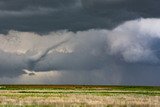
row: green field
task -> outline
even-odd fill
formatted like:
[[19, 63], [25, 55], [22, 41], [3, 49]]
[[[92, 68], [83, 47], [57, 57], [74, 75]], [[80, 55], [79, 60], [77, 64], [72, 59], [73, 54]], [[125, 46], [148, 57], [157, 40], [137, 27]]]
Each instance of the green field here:
[[43, 107], [41, 106], [50, 107], [71, 107], [122, 107], [160, 107], [160, 87], [153, 87], [123, 86], [97, 86], [77, 85], [0, 85], [0, 106], [7, 107], [17, 106], [36, 107]]

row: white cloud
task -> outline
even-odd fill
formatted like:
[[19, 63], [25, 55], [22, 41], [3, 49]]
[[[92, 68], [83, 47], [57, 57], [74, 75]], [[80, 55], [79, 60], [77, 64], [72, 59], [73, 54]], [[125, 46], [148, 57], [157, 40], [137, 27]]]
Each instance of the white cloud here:
[[[32, 53], [37, 52], [39, 52], [41, 50], [45, 50], [45, 49], [50, 47], [64, 40], [70, 36], [74, 35], [71, 33], [73, 32], [68, 32], [64, 31], [60, 32], [51, 32], [50, 34], [46, 35], [42, 35], [42, 36], [35, 33], [29, 32], [24, 32], [12, 31], [12, 30], [6, 35], [1, 34], [0, 37], [0, 48], [2, 51], [10, 53], [23, 54], [31, 53], [32, 50]], [[65, 36], [62, 36], [63, 35]]]
[[124, 59], [125, 61], [132, 62], [154, 62], [159, 62], [159, 59], [155, 53], [155, 51], [159, 51], [159, 49], [157, 50], [153, 50], [152, 47], [153, 49], [152, 45], [154, 44], [154, 40], [155, 40], [160, 38], [160, 19], [141, 19], [137, 20], [131, 21], [126, 22], [123, 24], [112, 30], [107, 37], [107, 41], [110, 51], [111, 54], [121, 55]]

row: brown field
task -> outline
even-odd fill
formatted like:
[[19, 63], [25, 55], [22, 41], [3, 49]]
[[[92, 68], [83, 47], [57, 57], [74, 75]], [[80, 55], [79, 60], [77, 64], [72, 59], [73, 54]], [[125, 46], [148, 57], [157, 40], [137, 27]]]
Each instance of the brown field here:
[[53, 107], [51, 106], [57, 107], [61, 106], [66, 107], [71, 107], [69, 106], [76, 107], [127, 107], [160, 107], [160, 87], [147, 87], [119, 86], [98, 86], [78, 85], [1, 85], [0, 88], [0, 106], [7, 107], [18, 106], [37, 107], [46, 106]]

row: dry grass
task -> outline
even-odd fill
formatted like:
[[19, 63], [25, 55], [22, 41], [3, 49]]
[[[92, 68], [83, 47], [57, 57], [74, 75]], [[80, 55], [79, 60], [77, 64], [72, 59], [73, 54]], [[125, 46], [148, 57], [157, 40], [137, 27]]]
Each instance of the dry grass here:
[[40, 105], [61, 106], [71, 106], [71, 105], [75, 107], [80, 106], [97, 106], [101, 107], [106, 106], [111, 106], [115, 107], [119, 106], [134, 107], [143, 107], [141, 106], [150, 107], [160, 107], [160, 91], [159, 89], [153, 90], [147, 90], [139, 89], [141, 90], [135, 89], [137, 90], [117, 89], [95, 88], [85, 89], [77, 88], [72, 89], [68, 88], [62, 89], [56, 89], [52, 88], [54, 89], [43, 89], [45, 90], [37, 89], [26, 89], [20, 90], [22, 89], [17, 89], [11, 90], [13, 89], [6, 89], [0, 90], [0, 105], [35, 105]]

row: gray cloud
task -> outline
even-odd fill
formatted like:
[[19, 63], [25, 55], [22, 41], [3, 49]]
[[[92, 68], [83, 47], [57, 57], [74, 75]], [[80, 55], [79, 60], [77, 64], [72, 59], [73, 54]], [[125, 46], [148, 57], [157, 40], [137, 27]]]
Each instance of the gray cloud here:
[[101, 0], [48, 0], [43, 1], [37, 0], [13, 0], [15, 1], [7, 0], [2, 0], [0, 3], [0, 24], [1, 22], [0, 28], [0, 32], [2, 33], [6, 33], [11, 29], [17, 30], [20, 31], [25, 31], [41, 33], [49, 33], [47, 32], [62, 30], [67, 29], [71, 31], [82, 31], [92, 29], [111, 29], [113, 28], [124, 21], [136, 19], [142, 17], [146, 18], [155, 17], [159, 17], [160, 12], [159, 11], [159, 6], [160, 2], [156, 0]]
[[[29, 32], [25, 32], [11, 31], [5, 35], [1, 34], [0, 38], [1, 42], [0, 48], [1, 52], [0, 57], [0, 73], [3, 81], [10, 76], [20, 82], [27, 82], [25, 81], [21, 81], [23, 77], [28, 78], [33, 78], [24, 73], [24, 69], [32, 71], [36, 74], [33, 77], [40, 79], [37, 75], [41, 75], [41, 72], [55, 71], [60, 73], [60, 80], [50, 80], [42, 78], [41, 82], [56, 83], [65, 83], [65, 81], [69, 83], [88, 84], [113, 84], [148, 85], [159, 85], [159, 77], [157, 76], [159, 74], [159, 57], [159, 43], [160, 33], [159, 28], [160, 19], [140, 19], [138, 20], [128, 21], [120, 25], [112, 30], [98, 30], [94, 29], [86, 31], [80, 31], [76, 32], [66, 31], [51, 32], [45, 35], [40, 35], [35, 33]], [[27, 66], [33, 64], [30, 60], [34, 61], [34, 67]], [[67, 40], [69, 41], [63, 43], [63, 41]], [[152, 28], [149, 26], [154, 25]], [[77, 75], [77, 78], [73, 77]]]
[[51, 0], [53, 1], [47, 0], [43, 1], [37, 0], [13, 0], [15, 1], [7, 0], [1, 0], [0, 5], [1, 3], [1, 5], [0, 9], [3, 10], [21, 10], [25, 9], [29, 7], [47, 7], [51, 8], [54, 7], [52, 8], [65, 7], [70, 6], [74, 4], [75, 4], [75, 2], [79, 1], [77, 0], [67, 0], [69, 1], [63, 0]]
[[48, 8], [39, 7], [35, 8], [31, 7], [23, 10], [18, 11], [12, 10], [0, 10], [0, 16], [1, 18], [12, 17], [25, 17], [36, 16], [34, 15], [38, 16], [37, 15], [39, 16], [44, 15], [57, 11], [56, 9]]

